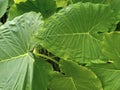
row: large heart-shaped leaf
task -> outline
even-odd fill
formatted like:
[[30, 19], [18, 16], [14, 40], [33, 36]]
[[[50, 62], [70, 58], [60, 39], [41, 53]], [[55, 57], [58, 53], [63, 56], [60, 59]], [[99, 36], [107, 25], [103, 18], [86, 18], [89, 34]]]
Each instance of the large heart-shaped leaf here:
[[103, 90], [102, 87], [101, 83], [100, 81], [94, 73], [90, 70], [82, 66], [80, 66], [75, 63], [71, 61], [61, 61], [60, 66], [61, 64], [60, 69], [61, 67], [61, 72], [65, 74], [66, 75], [60, 76], [58, 76], [54, 78], [51, 82], [49, 87], [50, 89], [51, 90]]
[[6, 11], [6, 10], [8, 6], [8, 0], [0, 0], [0, 18], [3, 16]]
[[[55, 12], [56, 8], [56, 4], [54, 0], [22, 0], [21, 2], [13, 5], [10, 9], [8, 16], [8, 20], [11, 20], [15, 17], [23, 14], [24, 13], [31, 11], [40, 12], [43, 16], [45, 18], [49, 17], [49, 16]], [[22, 2], [23, 1], [25, 2]]]
[[74, 60], [78, 62], [90, 62], [90, 60], [94, 59], [94, 60], [99, 58], [100, 60], [101, 58], [103, 59], [104, 57], [101, 51], [102, 47], [101, 46], [101, 42], [103, 37], [103, 33], [109, 31], [110, 27], [111, 29], [111, 23], [112, 25], [114, 21], [112, 15], [110, 7], [105, 5], [100, 4], [84, 3], [78, 3], [69, 6], [63, 9], [59, 12], [55, 14], [46, 21], [42, 29], [43, 30], [40, 30], [37, 36], [38, 36], [40, 43], [40, 44], [54, 54], [66, 60]]
[[105, 55], [107, 55], [110, 60], [109, 63], [98, 64], [94, 64], [89, 67], [97, 74], [97, 75], [101, 81], [103, 85], [104, 89], [105, 90], [111, 90], [109, 89], [114, 90], [119, 90], [120, 88], [120, 76], [119, 78], [120, 72], [120, 64], [119, 66], [120, 62], [120, 41], [119, 43], [120, 37], [120, 32], [118, 32], [114, 33], [106, 34], [104, 44], [103, 43], [104, 47], [104, 51]]
[[[29, 12], [31, 13], [27, 13], [19, 17], [17, 17], [13, 20], [6, 23], [0, 27], [0, 67], [0, 90], [39, 90], [39, 89], [43, 90], [47, 90], [47, 86], [49, 78], [49, 74], [50, 70], [52, 70], [51, 66], [44, 61], [39, 59], [38, 61], [31, 52], [35, 43], [33, 43], [33, 34], [39, 29], [41, 22], [41, 15], [33, 12]], [[44, 75], [44, 79], [43, 77]]]

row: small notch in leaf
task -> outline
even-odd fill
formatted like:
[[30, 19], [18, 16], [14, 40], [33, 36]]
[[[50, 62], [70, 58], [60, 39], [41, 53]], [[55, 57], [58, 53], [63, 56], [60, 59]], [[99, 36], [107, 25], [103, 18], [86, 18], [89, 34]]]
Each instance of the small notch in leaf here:
[[106, 63], [110, 64], [115, 63], [111, 60]]
[[105, 32], [99, 32], [101, 31], [97, 32], [97, 34], [103, 34]]

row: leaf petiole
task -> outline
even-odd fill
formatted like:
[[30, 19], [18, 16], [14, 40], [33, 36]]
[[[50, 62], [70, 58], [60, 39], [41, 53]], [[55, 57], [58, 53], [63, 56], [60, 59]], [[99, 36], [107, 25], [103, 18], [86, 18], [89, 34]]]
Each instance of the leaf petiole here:
[[45, 58], [52, 61], [53, 62], [57, 64], [59, 64], [59, 62], [52, 58], [48, 56], [37, 52], [37, 51], [36, 47], [33, 51], [34, 54], [41, 57]]

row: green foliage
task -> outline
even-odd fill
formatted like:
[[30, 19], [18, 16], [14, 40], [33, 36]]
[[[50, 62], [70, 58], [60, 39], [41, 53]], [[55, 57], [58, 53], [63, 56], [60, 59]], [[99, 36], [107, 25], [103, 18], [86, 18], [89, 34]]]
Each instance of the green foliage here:
[[90, 70], [82, 66], [80, 66], [75, 63], [70, 61], [66, 61], [62, 60], [60, 63], [61, 72], [65, 74], [66, 75], [64, 75], [60, 77], [56, 77], [51, 81], [50, 86], [51, 88], [49, 89], [54, 90], [102, 90], [102, 86], [100, 81], [94, 73]]
[[56, 5], [54, 0], [24, 0], [24, 2], [20, 1], [22, 2], [16, 3], [15, 3], [10, 9], [8, 17], [10, 17], [7, 19], [11, 20], [17, 16], [21, 15], [27, 12], [33, 11], [37, 12], [41, 12], [41, 13], [45, 19], [46, 18], [50, 16], [50, 15], [54, 13], [56, 9]]
[[[83, 2], [85, 3], [88, 2], [96, 3], [100, 4], [98, 3], [104, 4], [108, 4], [112, 7], [110, 8], [114, 10], [115, 17], [118, 17], [115, 19], [117, 19], [119, 23], [120, 18], [120, 7], [119, 3], [120, 5], [120, 0], [72, 0], [72, 3]], [[119, 20], [118, 20], [118, 19], [119, 19]]]
[[[101, 48], [101, 43], [103, 36], [104, 33], [109, 31], [109, 28], [111, 28], [111, 25], [114, 24], [114, 19], [112, 15], [111, 9], [106, 5], [101, 5], [89, 3], [84, 3], [86, 4], [80, 3], [76, 3], [78, 4], [71, 5], [65, 8], [56, 14], [55, 14], [46, 21], [42, 29], [43, 30], [39, 30], [38, 38], [40, 39], [40, 44], [51, 52], [65, 60], [73, 60], [82, 63], [90, 62], [92, 60], [100, 59], [104, 59], [104, 56], [101, 51], [102, 47]], [[104, 16], [101, 15], [105, 14], [104, 15]], [[53, 44], [54, 42], [54, 46]]]
[[33, 41], [33, 37], [32, 35], [39, 29], [40, 25], [43, 22], [39, 19], [41, 19], [41, 15], [39, 14], [34, 13], [30, 12], [32, 13], [21, 15], [23, 16], [17, 17], [12, 21], [9, 21], [0, 27], [0, 53], [1, 57], [0, 55], [0, 60], [4, 60], [8, 59], [12, 57], [16, 57], [16, 56], [25, 54], [26, 53], [31, 50], [32, 50], [32, 47], [33, 49], [35, 43]]
[[111, 7], [114, 11], [115, 16], [118, 21], [116, 22], [119, 22], [120, 20], [120, 8], [119, 10], [120, 7], [119, 2], [120, 4], [120, 0], [112, 0], [111, 3]]
[[[13, 0], [0, 0], [0, 47], [0, 90], [120, 90], [120, 41], [120, 30], [119, 26], [120, 18], [120, 0]], [[4, 24], [2, 18], [6, 19]]]
[[[41, 22], [40, 18], [41, 16], [42, 15], [38, 14], [32, 12], [23, 15], [19, 17], [17, 17], [12, 21], [8, 22], [2, 26], [0, 28], [0, 61], [1, 59], [0, 66], [0, 72], [1, 70], [0, 79], [0, 89], [3, 90], [31, 90], [33, 87], [33, 90], [38, 90], [38, 88], [43, 88], [43, 90], [45, 90], [49, 79], [48, 75], [49, 75], [50, 70], [52, 71], [51, 67], [44, 61], [40, 59], [39, 64], [38, 61], [31, 52], [32, 49], [35, 44], [34, 42], [33, 44], [33, 34], [39, 29]], [[43, 77], [44, 75], [44, 79]], [[39, 85], [40, 83], [40, 87]]]
[[3, 16], [7, 9], [8, 5], [8, 0], [0, 0], [0, 18]]

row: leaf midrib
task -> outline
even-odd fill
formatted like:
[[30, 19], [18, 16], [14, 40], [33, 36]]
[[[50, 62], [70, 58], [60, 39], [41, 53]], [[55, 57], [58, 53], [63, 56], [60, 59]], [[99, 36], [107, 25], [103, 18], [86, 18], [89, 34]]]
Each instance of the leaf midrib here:
[[91, 38], [97, 41], [102, 42], [100, 40], [94, 37], [88, 32], [84, 33], [75, 33], [65, 34], [61, 34], [49, 35], [45, 36], [48, 37], [55, 37], [68, 36], [74, 36], [79, 35], [77, 36], [82, 35], [87, 35]]
[[77, 88], [75, 84], [75, 82], [71, 76], [70, 78], [71, 82], [72, 82], [75, 89], [76, 90], [77, 90]]
[[3, 63], [9, 61], [16, 60], [16, 59], [21, 57], [28, 56], [31, 58], [29, 54], [30, 53], [26, 53], [21, 55], [20, 55], [12, 57], [13, 58], [4, 59], [6, 60], [1, 60], [0, 63]]

